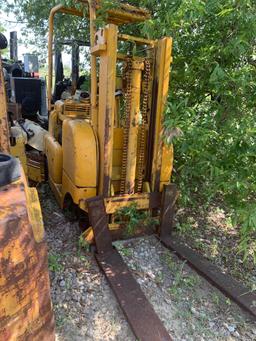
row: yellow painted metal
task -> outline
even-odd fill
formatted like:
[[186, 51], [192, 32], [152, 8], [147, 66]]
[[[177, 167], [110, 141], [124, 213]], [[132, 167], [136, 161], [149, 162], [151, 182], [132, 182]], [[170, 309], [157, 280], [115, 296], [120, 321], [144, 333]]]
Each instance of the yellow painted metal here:
[[37, 183], [41, 183], [41, 182], [45, 181], [44, 164], [43, 162], [39, 161], [31, 160], [28, 156], [27, 158], [27, 173], [28, 179]]
[[119, 7], [111, 9], [107, 11], [107, 19], [108, 23], [112, 23], [116, 25], [120, 25], [125, 24], [142, 22], [150, 18], [150, 14], [147, 10], [133, 6], [132, 5], [119, 3]]
[[156, 42], [155, 40], [152, 40], [138, 37], [129, 35], [127, 34], [118, 34], [118, 38], [119, 40], [128, 41], [132, 41], [138, 43], [136, 44], [147, 45], [154, 46]]
[[1, 55], [0, 53], [0, 151], [7, 153], [9, 153], [10, 149], [9, 134], [8, 121], [7, 116], [7, 112], [6, 95], [4, 78], [3, 71]]
[[62, 131], [62, 124], [61, 119], [62, 117], [67, 118], [63, 115], [64, 109], [64, 105], [63, 101], [57, 101], [54, 106], [54, 110], [50, 113], [49, 118], [49, 126], [48, 130], [50, 135], [54, 137], [57, 141], [61, 142], [60, 139], [61, 139]]
[[168, 37], [165, 37], [158, 42], [156, 60], [154, 80], [157, 93], [154, 93], [153, 96], [157, 96], [156, 100], [155, 111], [154, 143], [153, 148], [152, 177], [151, 176], [152, 190], [155, 191], [160, 191], [160, 183], [161, 171], [164, 174], [168, 173], [168, 171], [171, 176], [172, 163], [171, 165], [172, 157], [168, 161], [164, 163], [165, 168], [166, 166], [170, 170], [161, 170], [162, 165], [163, 149], [164, 145], [163, 136], [163, 115], [167, 99], [169, 87], [170, 67], [172, 60], [172, 39]]
[[138, 130], [140, 115], [140, 105], [141, 83], [141, 75], [144, 64], [133, 60], [132, 67], [131, 85], [132, 97], [131, 104], [130, 121], [128, 143], [128, 148], [127, 153], [128, 157], [127, 160], [127, 164], [125, 184], [125, 193], [132, 194], [134, 193], [135, 187], [136, 166], [137, 158], [138, 134]]
[[79, 205], [80, 201], [86, 199], [96, 196], [96, 187], [81, 187], [75, 186], [74, 182], [68, 176], [64, 170], [62, 180], [62, 185], [61, 192], [62, 190], [61, 197], [61, 207], [63, 207], [64, 202], [67, 195], [69, 194], [72, 198], [73, 202], [78, 205]]
[[143, 192], [146, 193], [150, 193], [151, 191], [150, 187], [150, 183], [146, 181], [146, 182], [143, 183]]
[[[114, 144], [113, 149], [117, 151], [122, 151], [123, 145], [123, 128], [114, 128]], [[116, 164], [117, 165], [121, 165], [121, 160]], [[114, 166], [114, 162], [113, 160], [113, 164]]]
[[25, 140], [23, 136], [21, 135], [15, 139], [15, 145], [11, 145], [10, 148], [10, 154], [14, 157], [20, 158], [19, 159], [22, 165], [25, 175], [27, 176], [28, 171], [27, 166], [27, 160], [25, 150]]
[[169, 184], [170, 182], [171, 177], [173, 168], [174, 156], [174, 150], [173, 145], [168, 146], [164, 144], [163, 146], [162, 153], [161, 173], [160, 174], [160, 191], [162, 192], [164, 183], [165, 184]]
[[58, 114], [63, 113], [64, 111], [64, 102], [61, 100], [59, 100], [55, 102], [54, 107], [54, 108]]
[[[120, 2], [119, 1], [118, 6], [114, 6], [114, 8], [107, 9], [106, 12], [106, 22], [108, 23], [112, 23], [118, 25], [126, 24], [131, 23], [136, 23], [144, 21], [150, 18], [150, 14], [149, 11], [143, 8], [139, 8], [132, 5]], [[101, 1], [99, 0], [77, 0], [77, 2], [87, 5], [89, 5], [89, 7], [94, 7], [96, 11], [96, 9], [100, 9], [101, 7]]]
[[63, 151], [61, 146], [57, 140], [50, 134], [48, 133], [45, 137], [45, 153], [47, 157], [48, 166], [49, 174], [53, 182], [57, 184], [61, 184], [62, 182], [63, 159]]
[[48, 130], [50, 135], [56, 138], [57, 138], [58, 128], [57, 130], [58, 112], [55, 110], [54, 110], [50, 113], [49, 118], [49, 126]]
[[74, 118], [84, 118], [88, 120], [90, 120], [91, 119], [90, 112], [91, 107], [89, 98], [87, 99], [85, 99], [79, 102], [72, 100], [65, 100], [64, 105], [64, 116]]
[[106, 40], [106, 50], [101, 52], [100, 57], [99, 86], [99, 101], [98, 124], [98, 130], [99, 148], [100, 158], [99, 181], [99, 186], [98, 193], [101, 195], [108, 196], [110, 192], [112, 169], [113, 134], [115, 106], [115, 93], [116, 71], [117, 38], [117, 27], [110, 23], [104, 30], [104, 36]]
[[149, 209], [150, 205], [149, 206], [150, 194], [148, 193], [145, 193], [141, 194], [136, 194], [128, 195], [130, 194], [114, 197], [104, 199], [105, 202], [105, 206], [107, 214], [113, 214], [119, 210], [120, 209], [128, 206], [132, 203], [135, 203], [138, 209], [143, 210]]
[[[108, 214], [113, 214], [117, 212], [120, 208], [126, 207], [132, 204], [134, 202], [139, 210], [146, 210], [150, 208], [150, 193], [137, 193], [135, 194], [129, 194], [114, 196], [109, 197], [104, 199], [106, 212]], [[87, 205], [86, 200], [82, 199], [79, 206], [82, 210], [87, 211]]]
[[94, 133], [91, 125], [84, 120], [77, 119], [75, 120], [65, 120], [63, 123], [62, 139], [63, 157], [63, 170], [77, 187], [96, 187], [97, 173], [97, 147]]
[[39, 202], [37, 192], [35, 188], [29, 188], [24, 174], [22, 174], [20, 179], [0, 189], [0, 226], [1, 224], [0, 234], [0, 340], [45, 340], [54, 341], [55, 339], [53, 314], [50, 297], [50, 289], [49, 276], [47, 266], [47, 248], [44, 239], [44, 230], [42, 216]]
[[31, 188], [27, 187], [27, 198], [28, 204], [27, 206], [30, 223], [31, 223], [34, 237], [36, 242], [39, 243], [43, 241], [44, 235], [44, 230], [42, 214], [39, 200], [38, 193], [36, 188], [32, 187]]
[[[98, 113], [97, 92], [97, 60], [95, 55], [91, 54], [91, 113], [92, 123], [93, 127], [97, 130], [98, 128]], [[90, 0], [88, 2], [89, 6], [90, 24], [90, 41], [91, 47], [92, 49], [95, 45], [96, 22], [96, 1]]]
[[120, 190], [121, 169], [122, 163], [123, 143], [123, 128], [114, 128], [113, 150], [113, 157], [112, 178], [112, 184], [114, 188], [114, 192], [119, 192]]
[[63, 203], [62, 188], [62, 184], [58, 184], [54, 183], [53, 179], [52, 181], [50, 174], [49, 176], [49, 181], [50, 187], [55, 196], [56, 199], [58, 203], [61, 208], [63, 207]]
[[101, 52], [105, 51], [107, 47], [106, 48], [106, 44], [99, 44], [91, 48], [91, 55], [96, 56], [100, 56]]
[[[78, 205], [80, 200], [91, 197], [96, 195], [96, 189], [98, 169], [98, 151], [97, 142], [94, 130], [90, 123], [90, 120], [80, 119], [81, 114], [74, 103], [69, 101], [66, 102], [58, 101], [55, 104], [54, 111], [51, 112], [49, 122], [49, 132], [45, 138], [45, 152], [47, 157], [49, 172], [49, 180], [51, 188], [60, 206], [63, 207], [64, 202], [67, 195], [71, 196], [74, 203]], [[84, 119], [87, 116], [83, 115]], [[60, 135], [63, 138], [60, 140]]]
[[[119, 60], [126, 61], [127, 59], [127, 55], [121, 53], [117, 53], [117, 59]], [[146, 58], [138, 56], [134, 56], [132, 57], [133, 61], [135, 61], [143, 63], [145, 59]]]

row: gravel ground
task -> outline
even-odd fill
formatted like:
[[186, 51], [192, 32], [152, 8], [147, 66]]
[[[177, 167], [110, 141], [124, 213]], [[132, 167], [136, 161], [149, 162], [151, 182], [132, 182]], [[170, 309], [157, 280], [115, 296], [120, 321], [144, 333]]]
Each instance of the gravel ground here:
[[[176, 341], [242, 340], [247, 341], [256, 340], [256, 325], [249, 316], [244, 313], [219, 292], [162, 246], [155, 238], [152, 236], [114, 243], [120, 252], [169, 332]], [[67, 221], [58, 207], [48, 185], [42, 185], [39, 189], [49, 251], [49, 262], [51, 281], [52, 299], [55, 312], [57, 340], [64, 341], [96, 340], [101, 341], [109, 340], [136, 341], [104, 277], [98, 268], [93, 256], [79, 245], [79, 237], [80, 233], [78, 224]]]

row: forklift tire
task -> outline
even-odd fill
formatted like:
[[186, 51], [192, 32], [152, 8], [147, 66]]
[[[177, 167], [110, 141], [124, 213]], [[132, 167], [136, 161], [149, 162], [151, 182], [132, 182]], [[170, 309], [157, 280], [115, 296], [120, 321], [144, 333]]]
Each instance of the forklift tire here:
[[72, 199], [71, 195], [67, 194], [65, 197], [63, 205], [63, 212], [66, 219], [71, 222], [75, 222], [77, 219], [77, 208]]
[[21, 175], [20, 166], [19, 160], [6, 154], [0, 153], [0, 187], [5, 186], [19, 179]]

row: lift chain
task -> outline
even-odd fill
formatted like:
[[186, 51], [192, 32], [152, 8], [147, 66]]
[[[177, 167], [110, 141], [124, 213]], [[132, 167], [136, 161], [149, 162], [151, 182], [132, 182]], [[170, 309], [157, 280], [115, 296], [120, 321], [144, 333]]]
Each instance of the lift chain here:
[[125, 194], [126, 180], [127, 161], [128, 159], [128, 149], [129, 137], [130, 119], [131, 110], [132, 92], [131, 77], [132, 69], [132, 60], [129, 58], [127, 62], [126, 66], [124, 70], [124, 75], [123, 77], [126, 81], [126, 86], [124, 94], [125, 106], [124, 124], [123, 135], [123, 151], [122, 160], [121, 175], [120, 194]]
[[145, 159], [145, 144], [146, 126], [148, 122], [148, 103], [149, 95], [150, 75], [151, 67], [149, 59], [145, 59], [144, 64], [143, 90], [143, 94], [142, 105], [141, 109], [142, 121], [139, 132], [139, 145], [138, 162], [137, 185], [136, 192], [142, 192], [143, 180], [143, 175]]

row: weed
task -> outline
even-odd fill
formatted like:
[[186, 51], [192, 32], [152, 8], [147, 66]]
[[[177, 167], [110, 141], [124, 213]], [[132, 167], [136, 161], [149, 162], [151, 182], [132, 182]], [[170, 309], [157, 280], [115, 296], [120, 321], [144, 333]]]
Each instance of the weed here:
[[198, 276], [192, 275], [187, 275], [183, 273], [184, 267], [186, 262], [184, 262], [180, 265], [174, 264], [174, 261], [170, 262], [170, 258], [169, 261], [168, 267], [172, 269], [172, 270], [175, 269], [175, 276], [172, 285], [168, 290], [171, 295], [178, 298], [183, 289], [191, 289], [198, 285], [200, 280]]
[[61, 257], [60, 255], [56, 253], [50, 252], [48, 256], [48, 264], [49, 270], [53, 271], [54, 272], [59, 272], [63, 271], [64, 267], [63, 266], [60, 262]]
[[195, 247], [200, 250], [203, 250], [203, 252], [206, 248], [205, 242], [204, 242], [200, 239], [196, 239], [195, 242]]
[[164, 276], [162, 272], [161, 272], [157, 273], [157, 274], [155, 278], [156, 285], [157, 284], [161, 285], [162, 284], [164, 280]]
[[168, 250], [163, 256], [162, 258], [165, 263], [166, 263], [168, 268], [171, 271], [169, 272], [175, 273], [179, 271], [179, 263], [177, 263]]
[[228, 297], [225, 301], [226, 304], [230, 306], [231, 305], [231, 301]]
[[67, 318], [63, 316], [58, 316], [60, 317], [56, 317], [56, 326], [59, 328], [63, 327], [66, 323], [67, 319]]
[[192, 312], [188, 309], [180, 309], [182, 310], [178, 310], [175, 314], [174, 317], [176, 318], [180, 318], [185, 321], [189, 321], [191, 320], [193, 315], [192, 316]]
[[90, 267], [90, 263], [86, 256], [82, 253], [82, 251], [89, 252], [90, 250], [90, 245], [84, 238], [83, 234], [81, 235], [80, 236], [78, 242], [78, 251], [77, 255], [80, 260], [82, 261], [84, 266], [88, 268]]
[[132, 252], [131, 249], [123, 247], [123, 248], [120, 249], [120, 250], [123, 255], [127, 257], [131, 257], [132, 256]]
[[198, 276], [194, 275], [190, 275], [188, 276], [183, 278], [183, 282], [187, 288], [192, 288], [198, 285], [200, 281]]
[[90, 267], [90, 263], [88, 259], [85, 257], [87, 256], [85, 256], [80, 253], [78, 255], [79, 259], [84, 263], [82, 264], [88, 268]]
[[79, 251], [79, 253], [82, 249], [86, 251], [87, 252], [89, 252], [90, 248], [90, 245], [89, 244], [85, 239], [83, 235], [84, 234], [80, 235], [78, 243]]
[[72, 283], [71, 279], [67, 278], [65, 280], [65, 289], [68, 290], [71, 288]]
[[212, 257], [216, 257], [219, 253], [219, 247], [218, 242], [216, 238], [213, 238], [212, 243], [211, 241], [210, 249], [211, 255]]
[[120, 209], [116, 212], [115, 217], [119, 222], [125, 222], [125, 232], [128, 237], [134, 234], [134, 233], [138, 227], [139, 226], [143, 225], [144, 226], [150, 226], [155, 225], [155, 219], [154, 219], [150, 216], [148, 211], [143, 211], [139, 210], [136, 203], [132, 203], [128, 206], [124, 207]]
[[212, 300], [214, 304], [218, 306], [220, 303], [220, 297], [217, 293], [213, 293], [212, 296]]
[[177, 229], [180, 234], [184, 234], [191, 230], [191, 224], [187, 223], [177, 223], [176, 226]]
[[181, 288], [175, 284], [169, 288], [168, 291], [171, 296], [178, 298], [181, 292]]
[[233, 228], [233, 224], [232, 217], [230, 217], [230, 216], [226, 218], [226, 228], [228, 229], [232, 229]]

